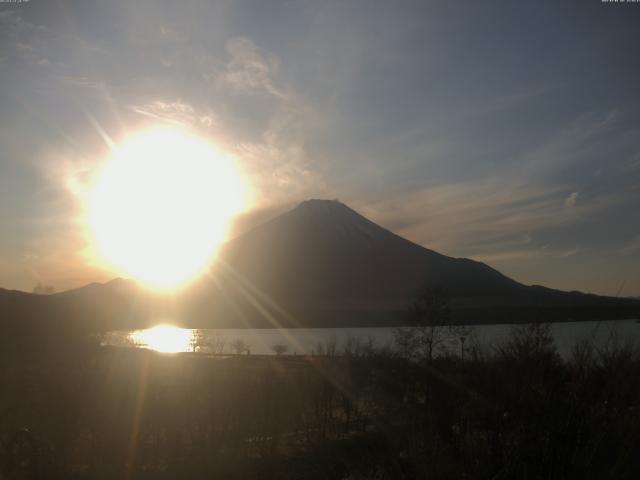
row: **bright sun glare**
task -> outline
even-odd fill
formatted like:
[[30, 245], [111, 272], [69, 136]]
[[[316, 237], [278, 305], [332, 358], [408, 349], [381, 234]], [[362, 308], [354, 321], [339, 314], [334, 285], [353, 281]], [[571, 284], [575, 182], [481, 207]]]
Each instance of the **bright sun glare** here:
[[177, 129], [161, 128], [143, 132], [132, 137], [114, 148], [112, 155], [97, 176], [88, 204], [89, 222], [97, 252], [103, 261], [150, 286], [164, 289], [177, 288], [204, 270], [225, 238], [229, 222], [244, 206], [243, 184], [233, 161], [204, 140]]
[[168, 325], [160, 325], [149, 329], [134, 331], [129, 338], [138, 346], [165, 353], [175, 353], [189, 351], [193, 343], [193, 331], [189, 329], [184, 329]]

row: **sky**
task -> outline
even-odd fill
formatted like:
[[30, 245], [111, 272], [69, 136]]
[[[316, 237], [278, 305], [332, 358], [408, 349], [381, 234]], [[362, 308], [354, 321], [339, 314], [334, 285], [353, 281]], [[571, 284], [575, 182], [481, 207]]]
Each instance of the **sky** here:
[[611, 295], [640, 296], [640, 66], [640, 3], [604, 3], [599, 0], [514, 2], [372, 1], [89, 1], [68, 2], [33, 0], [0, 6], [0, 287], [31, 291], [35, 288], [62, 290], [109, 279], [113, 273], [90, 260], [77, 192], [109, 153], [108, 143], [148, 126], [170, 123], [197, 133], [235, 156], [253, 192], [250, 208], [235, 224], [238, 233], [309, 198], [337, 198], [379, 224], [419, 244], [448, 255], [477, 259], [524, 283]]

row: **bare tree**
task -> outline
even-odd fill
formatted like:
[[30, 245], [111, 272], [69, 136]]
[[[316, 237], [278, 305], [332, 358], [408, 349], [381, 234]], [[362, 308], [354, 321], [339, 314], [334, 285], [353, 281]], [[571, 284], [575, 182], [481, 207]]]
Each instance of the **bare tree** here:
[[446, 351], [450, 350], [450, 344], [459, 342], [468, 335], [466, 327], [453, 324], [451, 320], [451, 310], [448, 296], [442, 288], [426, 288], [418, 293], [408, 312], [408, 326], [399, 328], [394, 333], [395, 341], [403, 356], [424, 358], [431, 362], [437, 350]]
[[231, 346], [235, 354], [241, 354], [245, 353], [249, 351], [249, 347], [243, 340], [238, 338], [232, 342]]
[[276, 344], [271, 347], [275, 354], [279, 356], [283, 355], [284, 354], [288, 351], [288, 346], [283, 344]]
[[205, 334], [202, 330], [195, 330], [192, 337], [190, 344], [191, 350], [194, 352], [202, 352], [205, 350], [211, 350], [211, 343]]
[[56, 293], [56, 288], [50, 285], [46, 285], [39, 282], [33, 289], [33, 293], [38, 294], [45, 295], [49, 295], [55, 293]]
[[227, 343], [227, 341], [224, 335], [217, 331], [214, 331], [210, 336], [210, 344], [212, 353], [217, 354], [223, 354]]

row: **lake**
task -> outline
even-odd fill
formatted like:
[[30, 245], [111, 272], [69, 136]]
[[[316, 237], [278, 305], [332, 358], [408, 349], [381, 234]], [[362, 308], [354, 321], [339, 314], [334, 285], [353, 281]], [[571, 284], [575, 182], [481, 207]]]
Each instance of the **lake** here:
[[[393, 348], [394, 338], [394, 328], [389, 327], [373, 328], [309, 328], [287, 329], [186, 329], [164, 325], [142, 330], [108, 332], [101, 343], [108, 346], [147, 348], [167, 353], [192, 352], [227, 354], [242, 352], [249, 354], [274, 355], [278, 349], [287, 354], [308, 355], [322, 353], [330, 349], [340, 354], [349, 345], [371, 345], [378, 348], [386, 347]], [[615, 320], [617, 321], [560, 322], [552, 324], [552, 334], [559, 352], [564, 357], [568, 357], [577, 341], [593, 338], [596, 345], [603, 346], [612, 341], [620, 343], [640, 341], [640, 324], [635, 320]], [[465, 349], [475, 344], [487, 347], [504, 341], [516, 325], [507, 324], [469, 326], [465, 341]], [[456, 353], [460, 351], [460, 341], [457, 337], [451, 340], [449, 348]]]

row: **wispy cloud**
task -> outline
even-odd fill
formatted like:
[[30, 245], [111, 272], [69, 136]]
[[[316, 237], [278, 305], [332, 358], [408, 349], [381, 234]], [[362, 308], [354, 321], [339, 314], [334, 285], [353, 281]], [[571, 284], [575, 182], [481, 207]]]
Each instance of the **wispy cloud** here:
[[[307, 141], [322, 124], [323, 118], [310, 100], [281, 85], [278, 76], [278, 57], [258, 47], [247, 37], [236, 37], [226, 41], [224, 67], [221, 71], [215, 66], [221, 63], [208, 57], [208, 71], [213, 73], [210, 79], [213, 97], [210, 102], [196, 106], [194, 102], [182, 97], [177, 100], [155, 99], [142, 104], [134, 104], [129, 107], [133, 112], [158, 121], [167, 122], [198, 129], [240, 160], [254, 190], [257, 203], [275, 205], [287, 202], [292, 198], [302, 198], [311, 191], [320, 193], [326, 188], [322, 170], [319, 163], [307, 149]], [[223, 105], [235, 96], [252, 97], [266, 107], [266, 118], [264, 122], [258, 123], [250, 135], [241, 135], [233, 127], [239, 122], [238, 112], [232, 108], [215, 108], [213, 104]]]
[[[461, 16], [454, 6], [417, 1], [400, 8], [391, 4], [363, 10], [357, 3], [296, 2], [270, 5], [268, 18], [242, 2], [202, 2], [195, 8], [178, 8], [160, 0], [143, 6], [129, 2], [108, 2], [95, 9], [60, 9], [60, 5], [34, 1], [26, 8], [0, 11], [0, 59], [3, 159], [17, 174], [1, 178], [0, 200], [6, 205], [13, 183], [19, 184], [26, 218], [43, 211], [44, 216], [74, 218], [74, 207], [61, 191], [72, 175], [77, 190], [105, 155], [105, 144], [87, 118], [88, 114], [116, 141], [138, 129], [163, 122], [194, 130], [237, 158], [255, 190], [256, 215], [245, 217], [258, 219], [307, 197], [339, 197], [391, 229], [423, 245], [452, 254], [535, 268], [538, 259], [574, 262], [607, 254], [620, 259], [619, 251], [634, 253], [633, 206], [640, 202], [637, 91], [632, 85], [631, 48], [617, 48], [615, 58], [599, 54], [624, 37], [627, 46], [637, 43], [637, 33], [621, 22], [615, 35], [605, 35], [605, 24], [596, 43], [577, 22], [557, 22], [542, 33], [532, 30], [508, 39], [502, 37], [503, 25], [527, 14], [520, 6], [506, 16], [495, 16], [488, 4], [486, 18]], [[76, 227], [38, 226], [27, 232], [11, 233], [16, 244], [53, 236], [56, 240], [32, 251], [43, 259], [46, 249], [59, 249]], [[3, 223], [14, 225], [19, 214], [0, 212]], [[541, 50], [548, 42], [562, 41], [563, 49]], [[593, 225], [603, 219], [608, 221], [606, 236]], [[564, 14], [551, 5], [541, 7], [551, 14]], [[56, 192], [36, 199], [30, 191]], [[44, 182], [32, 173], [49, 169]], [[531, 51], [530, 60], [522, 61], [521, 51]], [[466, 42], [454, 32], [464, 29]]]
[[363, 210], [373, 218], [400, 234], [422, 245], [456, 256], [468, 256], [486, 261], [498, 259], [502, 260], [547, 255], [567, 257], [577, 254], [583, 249], [577, 247], [571, 248], [542, 245], [532, 240], [545, 230], [569, 227], [594, 215], [623, 204], [633, 198], [634, 191], [607, 192], [595, 195], [581, 202], [576, 201], [578, 196], [576, 192], [567, 193], [567, 188], [559, 186], [536, 186], [516, 183], [515, 178], [508, 177], [488, 179], [424, 188], [401, 195], [391, 200], [364, 205]]
[[579, 194], [579, 192], [575, 191], [570, 194], [566, 199], [564, 203], [566, 209], [567, 208], [571, 208], [575, 207]]
[[223, 88], [230, 87], [235, 90], [245, 93], [266, 92], [277, 97], [287, 98], [287, 94], [274, 85], [273, 78], [277, 73], [279, 60], [273, 55], [260, 50], [251, 40], [245, 37], [238, 37], [227, 40], [225, 49], [229, 57], [225, 70], [220, 74], [216, 80], [219, 86]]
[[191, 105], [180, 100], [169, 101], [159, 100], [155, 100], [143, 105], [133, 105], [130, 107], [133, 112], [164, 123], [170, 123], [184, 127], [197, 128], [211, 128], [220, 123], [211, 112], [199, 112]]
[[640, 253], [640, 233], [633, 238], [625, 243], [622, 247], [617, 250], [617, 253], [624, 256], [629, 255], [636, 254]]

